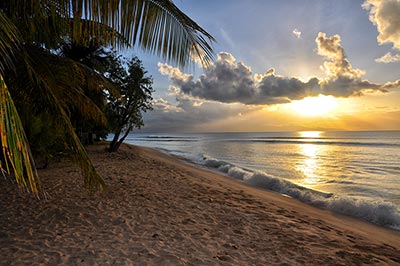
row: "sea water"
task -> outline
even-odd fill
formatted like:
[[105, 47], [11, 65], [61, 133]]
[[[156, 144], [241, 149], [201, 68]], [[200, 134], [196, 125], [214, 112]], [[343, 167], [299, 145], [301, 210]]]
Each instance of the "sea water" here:
[[400, 131], [333, 132], [307, 131], [303, 132], [234, 133], [171, 134], [130, 134], [124, 142], [154, 148], [186, 158], [197, 164], [215, 169], [235, 179], [253, 186], [278, 192], [295, 198], [308, 204], [366, 220], [376, 224], [400, 230]]

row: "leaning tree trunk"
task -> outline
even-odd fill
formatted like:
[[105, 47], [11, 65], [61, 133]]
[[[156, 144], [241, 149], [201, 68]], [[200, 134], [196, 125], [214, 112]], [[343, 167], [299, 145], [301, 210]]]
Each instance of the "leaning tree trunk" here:
[[116, 131], [112, 140], [109, 146], [109, 147], [108, 151], [110, 152], [114, 152], [118, 150], [119, 144], [117, 148], [116, 146], [121, 132], [120, 130], [117, 131]]
[[110, 142], [109, 152], [117, 152], [120, 146], [128, 135], [132, 128], [128, 128], [125, 132], [121, 139], [119, 139], [120, 133], [121, 135], [121, 130], [118, 130], [115, 134], [113, 139], [111, 143]]

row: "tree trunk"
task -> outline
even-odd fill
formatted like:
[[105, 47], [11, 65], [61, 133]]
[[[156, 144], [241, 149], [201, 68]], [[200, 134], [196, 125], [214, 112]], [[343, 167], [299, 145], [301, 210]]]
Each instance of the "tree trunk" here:
[[121, 130], [117, 130], [119, 131], [116, 131], [113, 139], [110, 144], [108, 151], [111, 152], [116, 152], [118, 149], [120, 145], [119, 144], [117, 148], [116, 146], [121, 132]]
[[121, 139], [118, 140], [119, 136], [121, 132], [120, 130], [116, 132], [113, 139], [111, 143], [110, 142], [109, 152], [117, 152], [120, 146], [128, 135], [132, 128], [128, 128], [124, 134]]

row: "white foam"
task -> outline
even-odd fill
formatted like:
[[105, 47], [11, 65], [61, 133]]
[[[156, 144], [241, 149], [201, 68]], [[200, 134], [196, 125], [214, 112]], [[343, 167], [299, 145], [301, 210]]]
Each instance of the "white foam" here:
[[290, 196], [308, 204], [321, 208], [331, 210], [335, 212], [362, 219], [375, 224], [392, 228], [396, 230], [400, 230], [400, 213], [393, 204], [387, 202], [379, 201], [373, 202], [354, 198], [350, 198], [322, 192], [302, 187], [289, 181], [260, 172], [255, 172], [238, 167], [225, 162], [214, 159], [208, 159], [203, 156], [203, 165], [210, 167], [215, 168], [233, 178], [255, 187], [266, 189]]
[[372, 223], [388, 227], [399, 230], [400, 228], [400, 214], [394, 205], [386, 202], [380, 201], [373, 202], [362, 200], [350, 198], [334, 197], [326, 202], [325, 207], [326, 208], [336, 212], [359, 218], [363, 219]]

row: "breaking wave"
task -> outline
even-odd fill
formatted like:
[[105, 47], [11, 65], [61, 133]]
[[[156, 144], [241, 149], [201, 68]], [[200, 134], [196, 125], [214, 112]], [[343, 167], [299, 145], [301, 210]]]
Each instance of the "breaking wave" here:
[[230, 177], [255, 187], [273, 191], [290, 196], [310, 205], [329, 210], [342, 214], [362, 219], [378, 225], [391, 228], [396, 230], [400, 230], [400, 213], [394, 205], [390, 203], [381, 201], [368, 201], [360, 199], [343, 197], [330, 193], [326, 193], [303, 187], [286, 180], [260, 172], [256, 172], [233, 165], [227, 162], [202, 156], [202, 161], [196, 160], [203, 165], [217, 170], [224, 173]]

